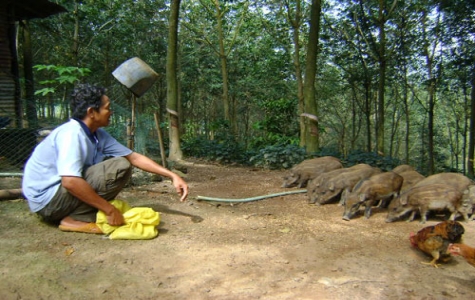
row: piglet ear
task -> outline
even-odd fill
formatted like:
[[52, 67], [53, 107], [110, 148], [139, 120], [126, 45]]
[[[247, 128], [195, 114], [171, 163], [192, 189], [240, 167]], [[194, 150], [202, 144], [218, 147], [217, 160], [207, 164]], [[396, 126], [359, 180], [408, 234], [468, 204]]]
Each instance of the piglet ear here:
[[364, 194], [360, 194], [358, 197], [360, 202], [364, 202], [365, 200], [365, 195]]
[[408, 201], [407, 197], [398, 197], [397, 199], [396, 197], [396, 202], [398, 198], [399, 199], [399, 203], [404, 206], [405, 205], [407, 205]]

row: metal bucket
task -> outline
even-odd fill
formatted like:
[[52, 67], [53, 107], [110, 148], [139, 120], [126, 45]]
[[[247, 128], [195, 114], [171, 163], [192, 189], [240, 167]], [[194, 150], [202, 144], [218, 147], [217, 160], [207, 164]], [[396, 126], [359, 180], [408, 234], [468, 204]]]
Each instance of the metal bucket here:
[[129, 89], [135, 96], [139, 97], [143, 95], [155, 82], [158, 78], [158, 74], [148, 65], [138, 57], [134, 57], [124, 62], [118, 67], [114, 70], [112, 74], [118, 81]]

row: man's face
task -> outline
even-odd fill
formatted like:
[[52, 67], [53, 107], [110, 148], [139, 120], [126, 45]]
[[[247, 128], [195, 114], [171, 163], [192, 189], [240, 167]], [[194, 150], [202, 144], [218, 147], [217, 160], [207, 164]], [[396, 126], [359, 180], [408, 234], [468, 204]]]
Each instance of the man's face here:
[[108, 96], [104, 95], [103, 97], [102, 95], [102, 103], [100, 108], [99, 111], [94, 111], [94, 119], [98, 127], [104, 127], [109, 125], [110, 121], [110, 116], [112, 115], [111, 104], [110, 100]]

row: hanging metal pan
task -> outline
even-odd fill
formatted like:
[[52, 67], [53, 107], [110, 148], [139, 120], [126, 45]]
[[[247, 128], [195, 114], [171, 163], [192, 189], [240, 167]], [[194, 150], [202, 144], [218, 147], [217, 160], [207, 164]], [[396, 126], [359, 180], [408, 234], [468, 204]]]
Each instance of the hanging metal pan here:
[[149, 90], [158, 78], [158, 74], [148, 65], [138, 57], [134, 57], [124, 62], [118, 67], [114, 70], [112, 74], [118, 81], [129, 89], [136, 97], [140, 97], [148, 90]]

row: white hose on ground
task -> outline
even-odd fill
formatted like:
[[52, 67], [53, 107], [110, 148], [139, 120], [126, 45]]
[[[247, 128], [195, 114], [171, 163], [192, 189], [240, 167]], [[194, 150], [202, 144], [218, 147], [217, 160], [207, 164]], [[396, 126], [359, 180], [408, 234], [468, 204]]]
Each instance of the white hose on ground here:
[[244, 202], [249, 202], [269, 198], [288, 195], [293, 194], [301, 193], [305, 193], [307, 192], [306, 188], [301, 190], [297, 190], [277, 193], [260, 196], [253, 197], [249, 198], [233, 199], [220, 198], [216, 198], [204, 196], [197, 196], [197, 199], [200, 200], [210, 201], [223, 202], [237, 203]]

